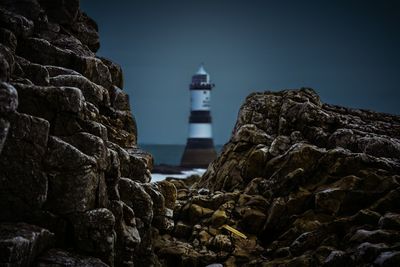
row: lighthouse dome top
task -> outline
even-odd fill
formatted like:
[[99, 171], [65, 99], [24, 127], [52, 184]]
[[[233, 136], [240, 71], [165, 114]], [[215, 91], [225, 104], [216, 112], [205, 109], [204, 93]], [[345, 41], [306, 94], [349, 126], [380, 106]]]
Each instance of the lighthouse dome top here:
[[199, 68], [196, 73], [192, 76], [192, 84], [193, 86], [198, 85], [206, 85], [210, 84], [210, 76], [205, 69], [203, 64], [202, 63], [199, 67]]
[[209, 75], [206, 71], [204, 67], [204, 66], [203, 62], [199, 67], [198, 72], [197, 70], [196, 75]]

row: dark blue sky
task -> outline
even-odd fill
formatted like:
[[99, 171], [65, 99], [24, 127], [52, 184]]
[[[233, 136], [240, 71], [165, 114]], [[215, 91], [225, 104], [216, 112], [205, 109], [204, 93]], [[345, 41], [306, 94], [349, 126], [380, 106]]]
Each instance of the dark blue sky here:
[[325, 102], [359, 108], [373, 109], [377, 111], [400, 114], [400, 5], [394, 1], [371, 0], [315, 1], [221, 0], [129, 0], [123, 1], [81, 0], [81, 8], [98, 22], [102, 46], [98, 54], [111, 59], [123, 66], [125, 81], [125, 91], [130, 94], [132, 110], [138, 125], [139, 143], [182, 144], [186, 142], [189, 110], [189, 84], [191, 76], [202, 61], [216, 86], [212, 93], [212, 108], [214, 139], [217, 144], [225, 143], [228, 139], [235, 122], [239, 107], [249, 93], [254, 91], [277, 90], [307, 86], [314, 88]]

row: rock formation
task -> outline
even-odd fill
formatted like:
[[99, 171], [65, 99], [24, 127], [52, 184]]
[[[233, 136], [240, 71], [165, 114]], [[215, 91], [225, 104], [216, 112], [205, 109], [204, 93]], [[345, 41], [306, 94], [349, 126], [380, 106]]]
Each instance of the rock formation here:
[[[161, 229], [171, 227], [167, 215], [172, 216], [174, 187], [167, 182], [149, 185], [152, 156], [136, 147], [136, 124], [130, 110], [128, 95], [123, 91], [123, 77], [121, 67], [107, 59], [96, 57], [99, 41], [96, 23], [79, 9], [79, 0], [3, 0], [0, 4], [0, 211], [0, 266], [134, 266], [148, 266], [158, 263], [152, 247], [152, 229], [156, 226]], [[165, 192], [169, 193], [167, 200], [164, 196]]]
[[178, 199], [174, 214], [175, 228], [171, 235], [161, 235], [157, 245], [158, 255], [167, 265], [200, 266], [217, 262], [222, 263], [226, 266], [400, 266], [400, 116], [346, 108], [322, 103], [316, 93], [310, 88], [277, 92], [254, 93], [247, 97], [239, 112], [238, 119], [230, 140], [224, 147], [220, 155], [209, 167], [203, 177], [191, 181], [171, 180], [177, 187]]
[[131, 113], [128, 96], [123, 90], [123, 77], [121, 68], [110, 60], [96, 56], [99, 40], [96, 23], [79, 9], [79, 0], [1, 0], [0, 8], [0, 266], [205, 266], [317, 266], [400, 266], [400, 117], [391, 115], [324, 104], [313, 90], [305, 89], [251, 94], [242, 106], [230, 141], [225, 145], [221, 154], [209, 167], [204, 176], [150, 183], [150, 173], [153, 163], [151, 155], [138, 148], [135, 120]]

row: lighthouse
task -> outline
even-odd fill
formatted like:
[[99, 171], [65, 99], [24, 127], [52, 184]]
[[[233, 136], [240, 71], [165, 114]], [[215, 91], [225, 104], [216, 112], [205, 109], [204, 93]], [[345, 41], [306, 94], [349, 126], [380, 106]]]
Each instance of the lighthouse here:
[[216, 158], [216, 153], [212, 136], [212, 121], [210, 111], [211, 91], [214, 86], [210, 81], [210, 76], [204, 68], [203, 64], [201, 64], [197, 72], [192, 76], [192, 80], [190, 85], [191, 109], [189, 120], [189, 130], [187, 142], [181, 161], [181, 167], [200, 168], [206, 168], [210, 162]]

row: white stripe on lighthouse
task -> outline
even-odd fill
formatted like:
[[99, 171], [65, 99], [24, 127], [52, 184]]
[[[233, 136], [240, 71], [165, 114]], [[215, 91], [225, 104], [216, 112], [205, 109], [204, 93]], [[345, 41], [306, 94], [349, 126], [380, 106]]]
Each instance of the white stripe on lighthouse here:
[[210, 110], [210, 90], [191, 90], [191, 110], [196, 111], [206, 111]]
[[209, 123], [190, 123], [189, 126], [189, 138], [212, 138], [212, 131], [211, 124]]

